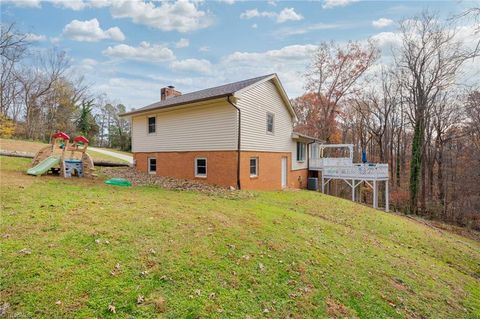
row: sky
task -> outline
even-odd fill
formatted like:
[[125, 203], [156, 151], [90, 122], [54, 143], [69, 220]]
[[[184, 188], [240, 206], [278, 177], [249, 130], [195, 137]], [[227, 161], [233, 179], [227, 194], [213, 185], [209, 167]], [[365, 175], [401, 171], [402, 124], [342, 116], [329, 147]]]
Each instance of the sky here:
[[[390, 45], [398, 41], [397, 27], [400, 20], [413, 16], [427, 9], [445, 18], [462, 12], [467, 8], [480, 6], [480, 1], [371, 1], [349, 0], [291, 1], [245, 1], [227, 0], [219, 1], [183, 0], [179, 1], [85, 0], [1, 0], [1, 22], [15, 22], [18, 29], [26, 33], [34, 49], [43, 50], [53, 48], [66, 51], [72, 64], [70, 71], [74, 76], [84, 75], [94, 94], [106, 93], [110, 101], [126, 104], [127, 109], [138, 108], [160, 100], [160, 88], [170, 85], [184, 93], [271, 73], [277, 73], [290, 98], [301, 95], [304, 91], [304, 80], [302, 76], [317, 45], [323, 41], [365, 41], [370, 38], [374, 39], [380, 47], [384, 56], [390, 55]], [[473, 22], [465, 21], [462, 32], [470, 34], [473, 29]]]

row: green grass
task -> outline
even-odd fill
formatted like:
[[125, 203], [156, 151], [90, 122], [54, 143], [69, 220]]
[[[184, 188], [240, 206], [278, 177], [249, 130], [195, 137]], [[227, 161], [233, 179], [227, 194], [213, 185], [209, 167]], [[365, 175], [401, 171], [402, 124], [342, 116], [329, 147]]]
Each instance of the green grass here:
[[[170, 191], [153, 187], [122, 188], [106, 186], [102, 182], [54, 177], [30, 177], [23, 174], [30, 161], [1, 157], [1, 247], [0, 270], [1, 300], [10, 304], [7, 316], [31, 318], [248, 318], [448, 318], [480, 318], [480, 243], [475, 241], [429, 227], [409, 219], [375, 210], [340, 199], [306, 191], [276, 192], [259, 192], [247, 199], [226, 199], [193, 192]], [[108, 304], [116, 306], [116, 315], [108, 311]], [[138, 295], [145, 296], [145, 302], [137, 306]], [[30, 249], [31, 254], [19, 253], [24, 248]]]

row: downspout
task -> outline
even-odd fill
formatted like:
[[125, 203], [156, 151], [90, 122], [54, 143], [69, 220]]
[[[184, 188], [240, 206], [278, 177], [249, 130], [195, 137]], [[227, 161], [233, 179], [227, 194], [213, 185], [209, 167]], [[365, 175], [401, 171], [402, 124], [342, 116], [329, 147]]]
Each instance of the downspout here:
[[229, 95], [227, 98], [228, 103], [232, 105], [237, 111], [238, 115], [238, 130], [237, 134], [238, 138], [237, 143], [237, 189], [241, 190], [240, 175], [240, 169], [241, 151], [240, 146], [241, 148], [241, 112], [240, 108], [230, 101], [230, 97], [234, 95]]

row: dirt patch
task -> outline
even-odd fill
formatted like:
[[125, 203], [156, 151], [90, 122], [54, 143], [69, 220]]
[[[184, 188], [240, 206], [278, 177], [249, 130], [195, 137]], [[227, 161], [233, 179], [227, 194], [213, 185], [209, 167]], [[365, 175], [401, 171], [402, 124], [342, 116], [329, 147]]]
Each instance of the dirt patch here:
[[246, 191], [241, 191], [224, 187], [216, 186], [196, 181], [184, 179], [178, 179], [153, 175], [137, 171], [133, 168], [129, 167], [122, 167], [120, 168], [102, 168], [102, 173], [104, 174], [109, 178], [123, 178], [128, 180], [135, 186], [158, 186], [166, 189], [184, 191], [194, 191], [221, 197], [234, 199], [254, 197], [253, 193]]
[[338, 301], [332, 298], [328, 297], [325, 301], [326, 306], [329, 317], [334, 318], [357, 318], [357, 316], [351, 312], [351, 310], [344, 305]]

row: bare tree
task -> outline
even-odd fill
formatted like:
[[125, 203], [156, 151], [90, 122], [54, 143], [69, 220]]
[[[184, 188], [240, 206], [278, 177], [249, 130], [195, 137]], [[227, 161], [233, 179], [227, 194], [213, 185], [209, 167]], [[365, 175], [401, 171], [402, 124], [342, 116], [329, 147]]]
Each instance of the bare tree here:
[[391, 115], [398, 102], [398, 95], [399, 87], [396, 82], [390, 71], [382, 68], [380, 72], [374, 79], [378, 82], [380, 87], [373, 87], [367, 92], [358, 95], [353, 99], [356, 109], [363, 118], [368, 131], [377, 144], [378, 148], [380, 162], [384, 162], [388, 159], [386, 158], [387, 150], [387, 145], [385, 138], [391, 123]]
[[18, 84], [15, 73], [18, 63], [24, 56], [27, 49], [27, 43], [25, 34], [20, 33], [15, 27], [15, 23], [5, 24], [1, 23], [0, 46], [0, 61], [1, 65], [0, 78], [0, 112], [6, 115], [12, 115], [10, 113], [12, 106], [16, 103], [19, 96], [21, 88]]
[[44, 110], [42, 100], [54, 87], [64, 74], [69, 66], [69, 61], [64, 51], [59, 52], [52, 50], [40, 55], [34, 61], [33, 65], [25, 66], [18, 75], [17, 78], [22, 88], [22, 96], [25, 109], [25, 120], [26, 128], [25, 137], [30, 138], [38, 138], [42, 122], [37, 119], [40, 119]]
[[322, 42], [313, 57], [312, 62], [305, 75], [307, 82], [306, 87], [308, 91], [316, 93], [321, 104], [319, 118], [323, 121], [331, 124], [322, 131], [322, 138], [329, 141], [333, 133], [334, 121], [332, 121], [336, 116], [338, 112], [339, 104], [344, 98], [355, 91], [354, 86], [362, 75], [368, 70], [377, 59], [378, 55], [378, 50], [372, 42], [368, 42], [366, 46], [356, 42], [349, 42], [346, 46], [341, 46], [334, 42]]
[[407, 92], [406, 96], [409, 106], [409, 117], [414, 128], [412, 145], [410, 171], [410, 212], [418, 213], [418, 202], [419, 178], [423, 164], [426, 122], [433, 104], [440, 92], [447, 89], [453, 85], [461, 67], [464, 62], [477, 56], [479, 52], [478, 48], [471, 50], [465, 47], [456, 35], [456, 31], [453, 25], [440, 22], [438, 17], [427, 12], [424, 12], [419, 16], [403, 21], [400, 26], [402, 44], [401, 48], [395, 50], [395, 63], [403, 75], [400, 79]]

